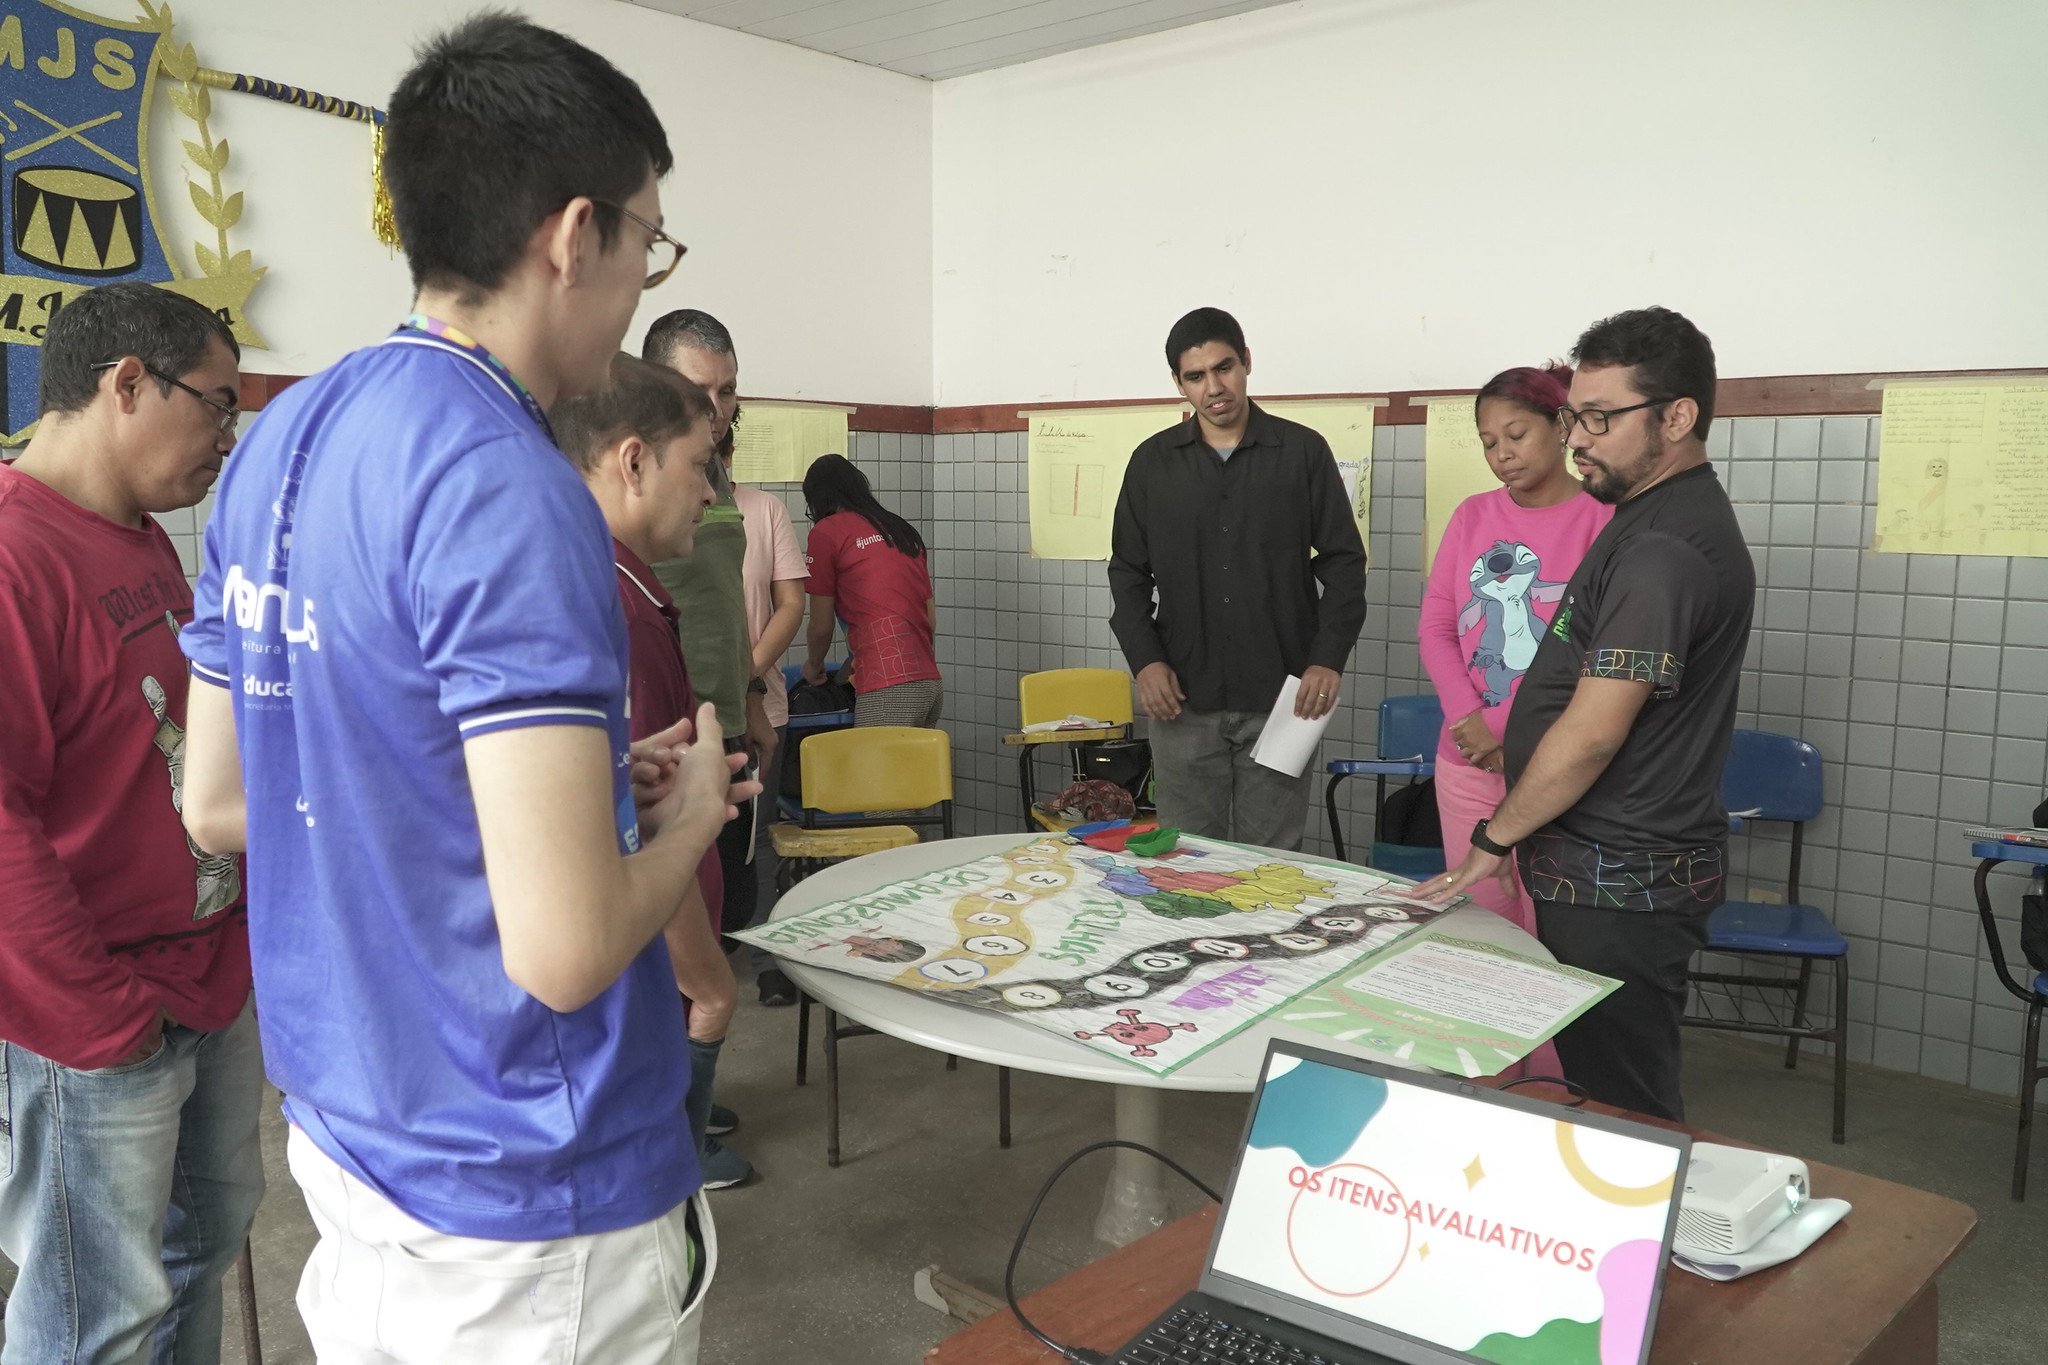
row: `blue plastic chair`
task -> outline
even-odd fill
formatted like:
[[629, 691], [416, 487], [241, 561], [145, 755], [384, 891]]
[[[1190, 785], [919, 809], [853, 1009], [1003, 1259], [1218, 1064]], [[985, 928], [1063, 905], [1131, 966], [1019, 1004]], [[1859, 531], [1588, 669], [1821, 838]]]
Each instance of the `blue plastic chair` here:
[[[1372, 775], [1376, 781], [1375, 813], [1384, 808], [1388, 776], [1418, 779], [1433, 776], [1435, 755], [1444, 721], [1440, 702], [1434, 694], [1385, 698], [1380, 704], [1375, 759], [1334, 759], [1325, 766], [1330, 775], [1325, 794], [1332, 845], [1339, 862], [1347, 860], [1336, 797], [1338, 786], [1352, 776]], [[1421, 881], [1446, 870], [1442, 850], [1375, 842], [1370, 863], [1371, 867]]]
[[[1786, 1069], [1796, 1068], [1802, 1041], [1810, 1039], [1834, 1044], [1833, 1142], [1845, 1142], [1847, 1068], [1846, 1035], [1848, 1008], [1847, 942], [1821, 910], [1799, 899], [1804, 823], [1818, 816], [1823, 807], [1822, 757], [1814, 746], [1793, 737], [1762, 731], [1737, 729], [1722, 776], [1721, 797], [1725, 809], [1740, 814], [1746, 823], [1785, 822], [1792, 827], [1784, 903], [1728, 901], [1709, 914], [1706, 951], [1737, 956], [1790, 958], [1799, 961], [1797, 976], [1743, 972], [1691, 972], [1692, 982], [1780, 991], [1792, 997], [1791, 1022], [1782, 1025], [1688, 1014], [1683, 1021], [1693, 1027], [1787, 1037]], [[1813, 966], [1818, 959], [1833, 962], [1834, 1018], [1826, 1029], [1813, 1024], [1806, 1015]]]
[[2044, 1010], [2048, 1010], [2048, 971], [2035, 975], [2030, 983], [2015, 974], [2004, 944], [1991, 900], [1989, 878], [1992, 871], [2007, 861], [2033, 867], [2033, 891], [2048, 894], [2048, 849], [1990, 841], [1974, 841], [1972, 851], [1980, 860], [1974, 883], [1979, 916], [1995, 972], [2002, 986], [2025, 1005], [2025, 1017], [2020, 1082], [2020, 1109], [2011, 1194], [2015, 1202], [2025, 1199], [2036, 1088], [2048, 1075], [2048, 1067], [2041, 1060], [2041, 1027]]
[[[790, 716], [789, 725], [793, 733], [842, 728], [853, 724], [853, 710], [846, 710]], [[802, 665], [787, 664], [782, 667], [786, 689], [792, 691], [804, 682]], [[840, 661], [826, 664], [828, 675], [836, 672], [844, 664]]]

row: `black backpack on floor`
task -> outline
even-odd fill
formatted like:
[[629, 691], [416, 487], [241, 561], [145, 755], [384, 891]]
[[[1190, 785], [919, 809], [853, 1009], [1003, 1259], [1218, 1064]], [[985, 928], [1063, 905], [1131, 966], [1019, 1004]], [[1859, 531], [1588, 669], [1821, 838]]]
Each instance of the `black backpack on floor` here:
[[1443, 840], [1433, 778], [1426, 778], [1397, 788], [1388, 794], [1379, 813], [1378, 842], [1423, 848], [1441, 848]]

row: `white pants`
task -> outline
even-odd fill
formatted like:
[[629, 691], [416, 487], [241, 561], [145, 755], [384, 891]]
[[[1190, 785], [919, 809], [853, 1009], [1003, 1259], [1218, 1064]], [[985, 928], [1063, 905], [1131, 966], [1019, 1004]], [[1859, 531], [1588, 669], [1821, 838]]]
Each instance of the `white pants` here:
[[[702, 1193], [651, 1222], [612, 1232], [533, 1242], [492, 1241], [447, 1235], [426, 1227], [340, 1167], [294, 1126], [288, 1135], [288, 1164], [306, 1199], [320, 1238], [303, 1272], [296, 1301], [321, 1365], [696, 1365], [703, 1303], [716, 1266], [716, 1234]], [[696, 1292], [691, 1296], [691, 1223], [701, 1232]]]

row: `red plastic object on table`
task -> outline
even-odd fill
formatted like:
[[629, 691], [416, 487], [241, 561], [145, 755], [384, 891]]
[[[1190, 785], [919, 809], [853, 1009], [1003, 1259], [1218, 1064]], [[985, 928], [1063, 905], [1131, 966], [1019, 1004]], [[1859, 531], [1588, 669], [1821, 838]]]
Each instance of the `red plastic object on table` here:
[[1160, 827], [1155, 820], [1138, 823], [1123, 824], [1090, 833], [1081, 837], [1083, 843], [1103, 851], [1116, 852], [1125, 851], [1128, 841], [1134, 836], [1154, 831]]

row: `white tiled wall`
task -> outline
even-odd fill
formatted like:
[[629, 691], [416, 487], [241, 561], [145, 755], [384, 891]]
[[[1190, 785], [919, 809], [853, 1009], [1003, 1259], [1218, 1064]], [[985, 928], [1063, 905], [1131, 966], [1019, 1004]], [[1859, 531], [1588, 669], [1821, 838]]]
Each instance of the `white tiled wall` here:
[[[1975, 918], [1965, 824], [2024, 822], [2048, 785], [2048, 559], [1876, 555], [1865, 551], [1875, 510], [1876, 418], [1733, 418], [1716, 424], [1709, 444], [1756, 558], [1759, 593], [1739, 723], [1798, 735], [1817, 745], [1827, 762], [1827, 810], [1807, 831], [1804, 898], [1828, 911], [1851, 940], [1851, 1058], [2009, 1094], [2017, 1082], [2021, 1011], [1990, 975]], [[1124, 665], [1107, 625], [1110, 607], [1104, 565], [1030, 558], [1023, 433], [927, 436], [854, 433], [848, 455], [868, 472], [882, 501], [921, 526], [931, 545], [961, 832], [1023, 830], [1012, 755], [999, 738], [1017, 725], [1016, 677], [1042, 668]], [[1323, 757], [1371, 753], [1379, 700], [1426, 689], [1415, 640], [1422, 565], [1423, 427], [1381, 428], [1375, 441], [1369, 611]], [[1733, 839], [1734, 890], [1777, 890], [1789, 849], [1783, 836], [1761, 829]], [[1372, 784], [1357, 780], [1342, 789], [1349, 845], [1370, 842]], [[205, 507], [164, 519], [193, 570]], [[1319, 784], [1309, 823], [1311, 849], [1329, 852]], [[805, 528], [800, 488], [779, 485], [802, 538]]]
[[[1975, 917], [1966, 823], [2024, 822], [2048, 786], [2048, 560], [1868, 554], [1874, 508], [1877, 418], [1730, 419], [1716, 424], [1710, 446], [1757, 560], [1758, 599], [1739, 724], [1795, 734], [1817, 745], [1827, 764], [1827, 811], [1807, 830], [1803, 897], [1827, 910], [1851, 940], [1851, 1058], [2010, 1094], [2016, 1084], [2022, 1012], [1990, 975]], [[1042, 668], [1124, 665], [1107, 625], [1110, 603], [1103, 564], [1030, 559], [1022, 433], [932, 437], [931, 535], [963, 830], [975, 833], [1023, 828], [1012, 762], [999, 737], [1017, 724], [1016, 676]], [[1422, 580], [1423, 427], [1382, 428], [1375, 437], [1369, 611], [1323, 757], [1372, 753], [1378, 701], [1427, 689], [1415, 641]], [[1733, 840], [1735, 893], [1781, 891], [1789, 844], [1762, 826]], [[1341, 788], [1351, 849], [1370, 843], [1372, 784], [1360, 779]], [[1309, 822], [1311, 849], [1330, 852], [1318, 784]]]
[[213, 506], [213, 498], [210, 493], [198, 506], [156, 515], [156, 519], [166, 530], [178, 554], [188, 582], [195, 581], [199, 573], [202, 555], [201, 533]]

